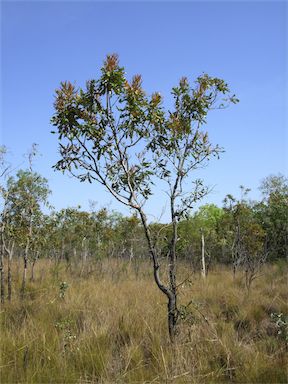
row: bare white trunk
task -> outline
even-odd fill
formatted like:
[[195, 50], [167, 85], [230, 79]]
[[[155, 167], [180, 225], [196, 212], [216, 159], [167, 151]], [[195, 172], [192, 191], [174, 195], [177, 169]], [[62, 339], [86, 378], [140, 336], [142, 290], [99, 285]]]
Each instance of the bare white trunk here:
[[205, 251], [205, 241], [203, 231], [201, 234], [201, 246], [202, 262], [202, 276], [205, 280], [206, 276], [206, 268]]
[[5, 298], [5, 284], [4, 267], [4, 248], [2, 244], [0, 251], [1, 251], [0, 260], [0, 269], [1, 279], [0, 277], [1, 283], [0, 282], [1, 287], [0, 289], [1, 291], [1, 295], [0, 293], [1, 299], [1, 304], [4, 304]]

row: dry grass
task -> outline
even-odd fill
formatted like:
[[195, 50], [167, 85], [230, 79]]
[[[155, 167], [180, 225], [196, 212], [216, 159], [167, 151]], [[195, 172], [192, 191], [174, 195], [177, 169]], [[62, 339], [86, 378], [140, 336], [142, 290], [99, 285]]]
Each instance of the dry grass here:
[[[65, 271], [65, 264], [56, 267], [46, 261], [39, 262], [35, 272], [36, 280], [28, 285], [26, 298], [22, 303], [17, 297], [21, 277], [15, 282], [14, 300], [11, 304], [7, 303], [1, 308], [1, 383], [183, 383], [287, 383], [286, 357], [287, 349], [283, 333], [278, 335], [279, 330], [271, 318], [270, 313], [287, 313], [287, 285], [284, 265], [267, 267], [262, 276], [254, 282], [251, 293], [247, 296], [240, 275], [234, 282], [230, 271], [222, 269], [211, 272], [205, 282], [197, 275], [193, 275], [179, 288], [179, 301], [182, 315], [177, 343], [173, 346], [169, 345], [166, 324], [166, 299], [155, 287], [148, 262], [136, 267], [122, 261], [108, 260], [101, 264], [95, 264], [93, 272], [81, 274], [76, 270]], [[59, 296], [59, 284], [65, 280], [69, 285], [63, 300]], [[181, 265], [180, 275], [184, 279], [189, 272], [189, 266]]]

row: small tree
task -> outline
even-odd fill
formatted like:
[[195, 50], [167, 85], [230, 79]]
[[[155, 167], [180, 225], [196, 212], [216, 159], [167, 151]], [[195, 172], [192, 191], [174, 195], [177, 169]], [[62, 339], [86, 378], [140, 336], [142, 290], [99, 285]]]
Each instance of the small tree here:
[[[183, 217], [196, 201], [207, 193], [202, 181], [196, 180], [193, 187], [184, 183], [190, 179], [192, 171], [204, 165], [212, 156], [219, 156], [221, 148], [210, 143], [207, 132], [203, 132], [202, 128], [205, 123], [208, 112], [214, 108], [223, 108], [231, 102], [238, 102], [234, 96], [225, 97], [229, 92], [227, 84], [221, 79], [209, 77], [205, 74], [197, 78], [195, 86], [191, 86], [186, 78], [181, 79], [179, 85], [173, 88], [174, 110], [166, 112], [163, 107], [161, 94], [155, 92], [150, 98], [143, 92], [141, 75], [135, 75], [130, 83], [125, 77], [124, 68], [119, 65], [117, 54], [108, 55], [101, 70], [100, 79], [88, 81], [85, 89], [76, 89], [70, 82], [63, 82], [56, 92], [55, 111], [52, 122], [57, 129], [60, 145], [61, 158], [54, 167], [62, 172], [67, 171], [81, 181], [98, 182], [104, 187], [121, 203], [137, 212], [142, 222], [150, 254], [153, 264], [154, 278], [158, 287], [168, 298], [168, 327], [171, 340], [175, 339], [177, 315], [176, 253], [178, 221]], [[167, 284], [160, 278], [160, 266], [156, 244], [148, 224], [144, 208], [145, 203], [153, 193], [153, 187], [157, 179], [167, 183], [172, 232], [168, 242], [169, 271]]]
[[[193, 217], [194, 224], [198, 231], [199, 235], [201, 235], [201, 253], [202, 275], [205, 279], [208, 273], [212, 259], [212, 254], [216, 260], [217, 249], [219, 246], [218, 231], [219, 223], [223, 215], [223, 210], [220, 208], [213, 204], [208, 204], [199, 208]], [[198, 241], [200, 244], [200, 239]]]
[[269, 260], [288, 259], [288, 178], [280, 174], [278, 175], [271, 175], [262, 180], [260, 187], [263, 197], [262, 202], [256, 205], [255, 208], [259, 220], [267, 233], [267, 245], [269, 252]]
[[235, 276], [237, 266], [241, 266], [244, 268], [245, 278], [245, 285], [249, 293], [253, 281], [254, 281], [267, 258], [266, 232], [265, 231], [258, 221], [252, 206], [245, 198], [250, 190], [240, 186], [242, 196], [240, 200], [236, 200], [233, 196], [229, 195], [224, 200], [226, 212], [230, 213], [231, 222], [233, 230], [233, 241], [232, 245], [233, 265], [233, 271]]
[[[12, 293], [12, 260], [14, 252], [15, 240], [15, 229], [13, 223], [11, 222], [11, 218], [9, 210], [9, 190], [2, 188], [1, 191], [3, 202], [3, 208], [1, 214], [1, 238], [2, 256], [3, 259], [5, 254], [7, 258], [7, 286], [8, 300], [11, 301]], [[3, 287], [0, 291], [3, 292], [3, 303], [4, 301], [4, 281], [1, 281]], [[3, 266], [3, 260], [2, 263]]]
[[5, 187], [6, 178], [8, 177], [11, 171], [11, 165], [6, 161], [7, 149], [5, 146], [0, 146], [0, 199], [1, 203], [0, 224], [0, 291], [1, 303], [3, 304], [5, 300], [5, 283], [4, 260], [4, 255], [8, 253], [8, 271], [7, 275], [8, 283], [8, 298], [11, 298], [9, 287], [9, 277], [11, 281], [11, 276], [10, 263], [13, 251], [14, 245], [11, 248], [10, 241], [7, 241], [7, 224], [7, 203], [9, 195]]
[[48, 187], [47, 180], [40, 175], [29, 170], [19, 170], [16, 175], [16, 177], [10, 177], [7, 182], [7, 190], [8, 196], [7, 207], [10, 226], [14, 228], [14, 234], [20, 247], [24, 247], [23, 258], [24, 266], [23, 271], [23, 275], [21, 291], [21, 296], [23, 299], [26, 285], [29, 253], [34, 241], [33, 232], [39, 226], [42, 216], [41, 205], [47, 205], [48, 196], [50, 192]]

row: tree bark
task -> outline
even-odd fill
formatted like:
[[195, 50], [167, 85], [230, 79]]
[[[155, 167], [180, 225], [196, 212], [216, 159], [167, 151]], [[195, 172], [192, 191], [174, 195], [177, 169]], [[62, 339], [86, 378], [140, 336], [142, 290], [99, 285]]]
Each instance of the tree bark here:
[[87, 271], [86, 265], [87, 263], [87, 254], [88, 252], [87, 247], [86, 240], [84, 237], [81, 244], [81, 265], [82, 263], [80, 275], [82, 276], [86, 268], [86, 273]]
[[22, 283], [20, 295], [21, 299], [24, 299], [26, 287], [27, 274], [28, 260], [29, 243], [28, 240], [25, 249], [23, 260], [24, 261], [23, 270]]
[[6, 220], [5, 222], [7, 211], [7, 201], [8, 195], [4, 193], [4, 205], [3, 210], [1, 213], [0, 235], [0, 243], [1, 241], [0, 248], [0, 288], [1, 304], [4, 304], [5, 300], [5, 281], [4, 262], [4, 255], [6, 250], [5, 243], [5, 235], [4, 235]]
[[2, 242], [0, 249], [1, 254], [0, 261], [0, 275], [1, 273], [0, 280], [1, 280], [0, 284], [1, 294], [0, 292], [1, 298], [1, 304], [4, 304], [5, 300], [5, 280], [4, 263], [4, 246]]
[[12, 264], [12, 260], [14, 249], [14, 241], [13, 241], [8, 253], [8, 266], [7, 277], [8, 295], [8, 301], [11, 301], [12, 295], [12, 270], [11, 268]]
[[39, 256], [39, 252], [37, 252], [34, 256], [33, 261], [31, 267], [31, 272], [30, 281], [34, 281], [34, 270], [36, 262]]
[[31, 208], [30, 213], [29, 230], [26, 242], [26, 244], [23, 259], [24, 263], [23, 274], [21, 290], [20, 294], [20, 298], [23, 299], [24, 299], [25, 294], [27, 277], [28, 259], [29, 252], [31, 239], [32, 237], [32, 210]]
[[170, 339], [172, 343], [174, 343], [176, 335], [176, 328], [178, 311], [177, 306], [177, 295], [175, 294], [174, 293], [171, 299], [169, 296], [168, 301], [168, 326]]
[[175, 340], [176, 330], [177, 313], [176, 296], [177, 298], [176, 291], [176, 284], [175, 287], [175, 293], [169, 288], [164, 285], [161, 280], [159, 274], [159, 270], [160, 266], [158, 260], [156, 249], [153, 245], [151, 234], [148, 226], [146, 217], [143, 211], [139, 207], [138, 209], [144, 229], [145, 235], [148, 245], [149, 252], [153, 263], [153, 273], [156, 284], [161, 291], [161, 292], [165, 294], [168, 300], [168, 317], [167, 315], [168, 323], [168, 327], [170, 340], [173, 344]]
[[6, 206], [4, 204], [4, 208], [1, 217], [1, 224], [0, 231], [1, 229], [0, 238], [1, 242], [0, 249], [1, 254], [0, 257], [0, 288], [1, 304], [4, 304], [5, 300], [5, 280], [4, 263], [5, 243], [4, 233], [5, 227], [5, 222], [4, 224], [6, 210]]
[[171, 294], [171, 297], [168, 298], [168, 323], [170, 339], [173, 343], [176, 335], [176, 326], [178, 313], [177, 304], [177, 296], [176, 273], [176, 253], [177, 231], [177, 220], [174, 209], [174, 195], [172, 195], [171, 200], [171, 207], [172, 229], [173, 227], [171, 243], [169, 253], [169, 282]]
[[201, 231], [201, 251], [202, 267], [202, 276], [205, 280], [207, 274], [206, 269], [205, 251], [205, 240], [203, 231]]

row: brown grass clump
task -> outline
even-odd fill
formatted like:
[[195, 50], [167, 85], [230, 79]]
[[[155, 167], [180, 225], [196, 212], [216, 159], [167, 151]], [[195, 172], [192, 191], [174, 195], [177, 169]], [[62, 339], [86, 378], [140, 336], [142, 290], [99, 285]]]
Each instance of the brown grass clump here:
[[[189, 267], [182, 263], [179, 269], [179, 282], [191, 275], [179, 288], [179, 300], [180, 310], [179, 331], [176, 344], [171, 346], [168, 340], [166, 317], [166, 301], [153, 282], [151, 267], [148, 262], [129, 263], [124, 261], [108, 260], [90, 267], [90, 272], [74, 268], [66, 269], [65, 265], [54, 266], [46, 261], [39, 261], [35, 275], [37, 279], [29, 284], [25, 300], [21, 301], [18, 297], [20, 281], [16, 281], [13, 301], [1, 307], [1, 383], [146, 383], [287, 383], [285, 325], [276, 322], [272, 314], [287, 314], [287, 288], [285, 276], [285, 267], [273, 266], [267, 267], [262, 276], [256, 280], [251, 292], [247, 296], [241, 274], [234, 281], [231, 271], [221, 268], [209, 273], [206, 281], [189, 271]], [[68, 287], [59, 289], [62, 282], [67, 282]]]

